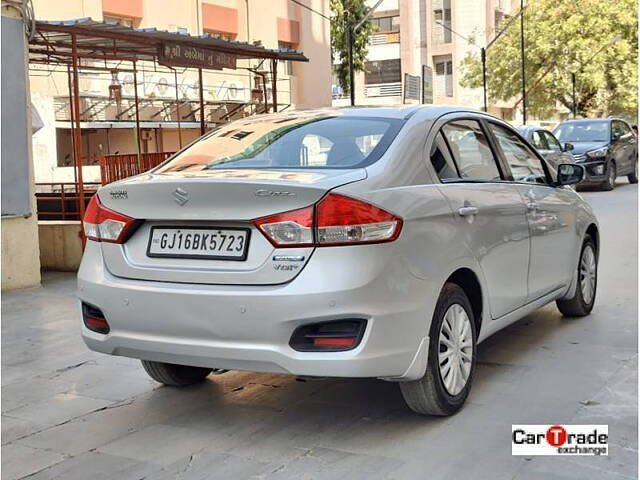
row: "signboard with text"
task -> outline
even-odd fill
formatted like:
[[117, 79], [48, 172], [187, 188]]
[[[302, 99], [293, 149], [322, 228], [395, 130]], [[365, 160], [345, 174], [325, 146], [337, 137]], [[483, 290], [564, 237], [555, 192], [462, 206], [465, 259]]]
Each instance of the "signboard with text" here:
[[433, 71], [431, 67], [424, 65], [422, 67], [422, 104], [433, 104]]
[[404, 101], [409, 100], [420, 100], [420, 77], [411, 75], [409, 74], [405, 74], [404, 79]]
[[215, 51], [199, 47], [187, 46], [180, 44], [168, 42], [164, 42], [160, 47], [159, 58], [159, 63], [163, 65], [222, 70], [223, 68], [232, 69], [236, 69], [237, 56], [228, 53]]

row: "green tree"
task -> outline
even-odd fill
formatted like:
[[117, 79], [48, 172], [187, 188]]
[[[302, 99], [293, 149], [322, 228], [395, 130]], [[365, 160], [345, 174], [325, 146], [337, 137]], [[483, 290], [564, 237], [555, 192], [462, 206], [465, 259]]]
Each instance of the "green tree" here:
[[[334, 70], [337, 75], [340, 84], [346, 94], [350, 93], [349, 84], [348, 49], [346, 34], [346, 28], [356, 26], [365, 16], [369, 10], [364, 0], [330, 0], [330, 7], [332, 12], [331, 31], [331, 43], [334, 56], [340, 61], [334, 66]], [[366, 57], [368, 52], [367, 45], [369, 35], [375, 30], [373, 25], [368, 18], [353, 35], [353, 63], [355, 72], [364, 70]]]
[[[571, 73], [576, 75], [576, 107], [579, 116], [594, 114], [636, 116], [638, 108], [638, 51], [638, 12], [636, 0], [529, 0], [524, 12], [525, 21], [527, 109], [535, 116], [543, 119], [555, 110], [558, 102], [570, 112], [573, 107]], [[521, 97], [520, 23], [517, 19], [487, 52], [488, 101], [513, 101]], [[463, 59], [461, 85], [469, 87], [482, 87], [482, 78], [479, 54], [470, 53]]]

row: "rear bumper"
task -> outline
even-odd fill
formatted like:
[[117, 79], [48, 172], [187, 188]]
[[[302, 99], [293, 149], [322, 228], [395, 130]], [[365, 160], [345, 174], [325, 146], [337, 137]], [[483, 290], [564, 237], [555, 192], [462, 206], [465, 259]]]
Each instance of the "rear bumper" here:
[[[298, 277], [287, 284], [270, 286], [238, 286], [187, 284], [132, 280], [113, 276], [104, 267], [98, 244], [89, 241], [78, 275], [79, 298], [102, 309], [111, 329], [109, 334], [101, 335], [82, 327], [82, 337], [91, 350], [110, 354], [163, 362], [228, 369], [334, 377], [381, 377], [389, 379], [414, 379], [423, 376], [426, 364], [429, 327], [437, 294], [436, 286], [412, 276], [408, 267], [400, 258], [395, 258], [392, 244], [358, 247], [338, 247], [318, 249]], [[291, 334], [299, 325], [344, 318], [366, 318], [368, 323], [362, 341], [354, 350], [343, 352], [297, 352], [288, 345]], [[344, 261], [360, 267], [348, 270]]]

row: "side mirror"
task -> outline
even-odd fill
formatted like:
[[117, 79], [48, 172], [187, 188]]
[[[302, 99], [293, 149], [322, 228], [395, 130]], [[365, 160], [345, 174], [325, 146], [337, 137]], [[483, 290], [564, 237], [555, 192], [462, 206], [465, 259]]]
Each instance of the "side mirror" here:
[[582, 165], [574, 164], [559, 164], [557, 171], [557, 185], [572, 185], [580, 183], [584, 178], [585, 174], [585, 170]]
[[611, 136], [611, 141], [615, 142], [619, 140], [621, 137], [621, 133], [619, 132], [613, 132]]
[[564, 143], [563, 147], [563, 151], [565, 152], [569, 152], [574, 150], [575, 146], [573, 144], [569, 143]]

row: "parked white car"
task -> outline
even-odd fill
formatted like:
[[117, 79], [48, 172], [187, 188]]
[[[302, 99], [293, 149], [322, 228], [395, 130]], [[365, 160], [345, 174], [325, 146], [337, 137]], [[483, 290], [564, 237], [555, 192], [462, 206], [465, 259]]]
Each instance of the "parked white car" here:
[[83, 317], [82, 334], [87, 345], [95, 351], [141, 359], [149, 376], [167, 385], [180, 386], [202, 381], [214, 368], [328, 377], [373, 377], [398, 382], [409, 407], [420, 413], [446, 416], [458, 410], [468, 396], [475, 370], [477, 344], [492, 334], [553, 300], [565, 316], [586, 316], [593, 307], [597, 286], [598, 224], [589, 205], [569, 186], [582, 180], [584, 169], [578, 165], [560, 165], [554, 177], [537, 152], [509, 125], [489, 115], [451, 107], [410, 107], [307, 111], [251, 117], [216, 128], [154, 170], [101, 188], [87, 209], [84, 226], [88, 241], [78, 276]]

